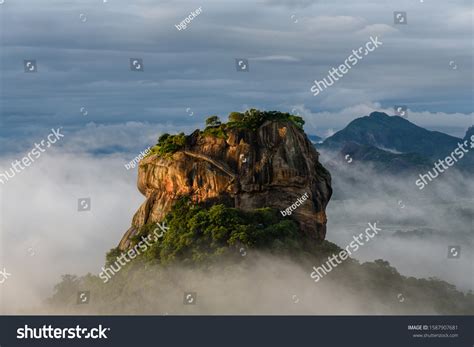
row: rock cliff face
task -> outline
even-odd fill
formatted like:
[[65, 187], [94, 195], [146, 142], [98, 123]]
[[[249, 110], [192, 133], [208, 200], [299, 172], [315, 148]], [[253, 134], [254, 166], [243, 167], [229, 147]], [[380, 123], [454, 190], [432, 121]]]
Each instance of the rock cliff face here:
[[298, 222], [302, 231], [317, 240], [324, 240], [326, 232], [326, 217], [325, 210], [332, 193], [330, 173], [318, 162], [319, 155], [303, 131], [290, 121], [266, 121], [256, 131], [232, 129], [227, 132], [227, 139], [201, 134], [199, 130], [186, 137], [185, 147], [168, 157], [154, 154], [143, 159], [140, 163], [138, 171], [138, 190], [147, 197], [134, 216], [130, 229], [126, 232], [119, 244], [121, 250], [127, 249], [130, 244], [130, 238], [137, 233], [140, 227], [148, 223], [161, 221], [169, 211], [176, 200], [183, 196], [189, 196], [197, 203], [224, 203], [229, 206], [247, 210], [264, 207], [272, 207], [284, 211], [307, 192], [309, 198], [289, 216]]

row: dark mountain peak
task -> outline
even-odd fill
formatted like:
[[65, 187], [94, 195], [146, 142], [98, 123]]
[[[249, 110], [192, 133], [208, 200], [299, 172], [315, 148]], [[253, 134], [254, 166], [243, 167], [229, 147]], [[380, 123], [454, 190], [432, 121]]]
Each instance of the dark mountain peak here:
[[384, 119], [385, 118], [389, 118], [390, 116], [383, 112], [379, 112], [375, 111], [375, 112], [370, 113], [369, 117], [376, 118]]
[[416, 125], [410, 122], [405, 118], [395, 115], [388, 115], [387, 113], [383, 112], [378, 112], [377, 111], [370, 113], [370, 114], [367, 118], [372, 121], [378, 122], [382, 122], [386, 124], [408, 124], [413, 126], [417, 126]]
[[349, 123], [347, 127], [339, 131], [324, 141], [322, 148], [339, 151], [349, 142], [376, 147], [383, 150], [394, 151], [400, 153], [417, 153], [431, 159], [441, 158], [452, 151], [457, 146], [458, 138], [436, 131], [430, 131], [412, 123], [408, 120], [398, 116], [390, 116], [383, 112], [372, 112], [369, 116], [361, 117], [356, 119]]
[[404, 118], [397, 116], [391, 116], [383, 112], [379, 112], [375, 111], [370, 113], [369, 116], [364, 116], [357, 118], [350, 122], [346, 128], [353, 128], [358, 127], [367, 128], [371, 128], [375, 129], [380, 127], [387, 128], [405, 125], [416, 127], [416, 125], [410, 122]]
[[471, 136], [474, 136], [474, 126], [470, 126], [472, 127], [469, 127], [464, 138], [466, 140], [470, 140]]
[[323, 138], [317, 135], [307, 135], [310, 141], [314, 144], [318, 144], [322, 142], [323, 140]]

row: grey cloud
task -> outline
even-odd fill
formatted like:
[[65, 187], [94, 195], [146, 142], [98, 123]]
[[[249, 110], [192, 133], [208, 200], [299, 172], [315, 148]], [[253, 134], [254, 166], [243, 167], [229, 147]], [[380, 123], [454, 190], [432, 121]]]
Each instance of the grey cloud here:
[[[132, 121], [154, 123], [170, 122], [180, 127], [193, 121], [182, 111], [189, 107], [202, 117], [211, 114], [224, 115], [249, 103], [260, 108], [289, 110], [295, 105], [303, 105], [312, 113], [328, 112], [337, 114], [362, 104], [380, 105], [383, 109], [395, 104], [406, 104], [418, 112], [450, 114], [472, 112], [472, 53], [469, 48], [473, 37], [469, 22], [470, 5], [467, 1], [418, 3], [408, 2], [399, 4], [409, 12], [409, 24], [403, 27], [392, 25], [394, 5], [389, 2], [365, 1], [349, 7], [342, 0], [329, 3], [303, 1], [235, 2], [203, 1], [170, 1], [166, 2], [113, 0], [105, 4], [99, 1], [73, 2], [51, 1], [40, 3], [19, 0], [2, 6], [3, 47], [1, 51], [2, 107], [0, 135], [5, 139], [37, 131], [36, 137], [49, 127], [60, 124], [72, 128], [82, 127], [90, 121], [107, 124], [118, 124]], [[309, 91], [314, 80], [324, 78], [329, 69], [342, 63], [352, 50], [365, 43], [371, 35], [381, 35], [384, 45], [367, 57], [332, 87], [315, 97]], [[200, 5], [204, 11], [182, 32], [173, 26]], [[40, 68], [38, 74], [24, 74], [22, 63], [25, 58], [36, 58]], [[251, 71], [242, 74], [235, 70], [236, 57], [249, 58]], [[130, 72], [129, 61], [131, 57], [144, 58], [144, 73]], [[89, 109], [89, 117], [83, 117], [78, 111], [82, 107]], [[88, 16], [84, 24], [79, 19], [80, 12]], [[449, 61], [454, 61], [458, 68], [454, 71]], [[440, 118], [437, 126], [444, 126], [446, 122]], [[432, 21], [436, 22], [436, 30], [432, 30]], [[296, 24], [292, 19], [292, 15], [299, 19]], [[352, 114], [352, 118], [365, 114]]]

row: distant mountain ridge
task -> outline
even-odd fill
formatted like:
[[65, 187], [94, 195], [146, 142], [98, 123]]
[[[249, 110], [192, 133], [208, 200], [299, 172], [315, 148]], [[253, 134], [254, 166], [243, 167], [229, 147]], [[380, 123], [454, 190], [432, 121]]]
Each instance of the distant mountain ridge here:
[[461, 165], [459, 165], [461, 169], [469, 171], [474, 172], [474, 126], [471, 126], [466, 132], [466, 134], [463, 140], [463, 143], [467, 141], [469, 149], [469, 151], [463, 159], [458, 163]]
[[325, 140], [321, 148], [339, 151], [349, 142], [367, 146], [372, 146], [386, 151], [388, 149], [403, 153], [416, 153], [430, 159], [435, 160], [443, 158], [456, 148], [458, 143], [462, 141], [462, 139], [436, 131], [430, 131], [418, 126], [399, 116], [390, 116], [385, 113], [379, 112], [372, 112], [370, 115], [355, 119], [344, 128]]
[[[418, 126], [399, 116], [391, 116], [381, 112], [373, 112], [368, 116], [361, 117], [352, 121], [344, 128], [325, 140], [322, 144], [318, 145], [317, 149], [326, 150], [338, 153], [338, 158], [344, 160], [349, 156], [354, 160], [364, 162], [370, 162], [377, 170], [390, 171], [423, 171], [431, 168], [434, 162], [447, 157], [457, 148], [458, 144], [466, 141], [470, 144], [472, 137], [474, 140], [474, 127], [470, 127], [467, 131], [464, 139], [459, 138], [436, 131], [431, 131]], [[459, 170], [468, 171], [474, 171], [474, 149], [464, 157], [456, 166]]]
[[416, 153], [395, 153], [380, 149], [373, 146], [361, 145], [353, 142], [349, 142], [340, 150], [340, 156], [345, 158], [347, 156], [356, 161], [361, 162], [371, 162], [375, 170], [392, 172], [421, 171], [429, 169], [432, 165], [432, 161]]
[[310, 141], [314, 144], [317, 144], [323, 142], [323, 138], [317, 135], [310, 135], [308, 134], [307, 136]]
[[465, 139], [470, 139], [473, 135], [474, 137], [474, 126], [471, 126], [467, 131], [465, 137]]

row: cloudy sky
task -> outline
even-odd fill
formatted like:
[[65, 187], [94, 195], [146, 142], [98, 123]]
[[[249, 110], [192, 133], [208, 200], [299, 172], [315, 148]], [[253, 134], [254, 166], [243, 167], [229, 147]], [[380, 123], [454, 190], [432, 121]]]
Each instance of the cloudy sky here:
[[[63, 1], [3, 0], [0, 6], [1, 44], [0, 56], [1, 90], [0, 145], [4, 153], [24, 150], [31, 146], [33, 138], [43, 138], [51, 127], [63, 126], [65, 132], [95, 134], [83, 144], [111, 152], [142, 146], [155, 139], [157, 130], [194, 130], [210, 114], [226, 116], [229, 112], [253, 107], [299, 113], [307, 119], [307, 132], [325, 136], [342, 128], [352, 119], [376, 110], [392, 111], [394, 105], [408, 105], [410, 120], [423, 126], [461, 136], [472, 122], [473, 108], [472, 60], [473, 48], [472, 23], [472, 1], [410, 0], [393, 2], [388, 0], [340, 1], [278, 0], [246, 1], [138, 1], [108, 0]], [[309, 90], [315, 79], [322, 80], [330, 68], [339, 66], [356, 49], [368, 41], [370, 36], [378, 36], [383, 45], [363, 59], [339, 81], [316, 97]], [[174, 27], [199, 6], [203, 10], [183, 31]], [[408, 25], [394, 25], [393, 11], [406, 11]], [[130, 57], [143, 59], [144, 72], [130, 71]], [[249, 59], [249, 72], [237, 72], [235, 58]], [[24, 73], [24, 60], [37, 60], [37, 73]]]

